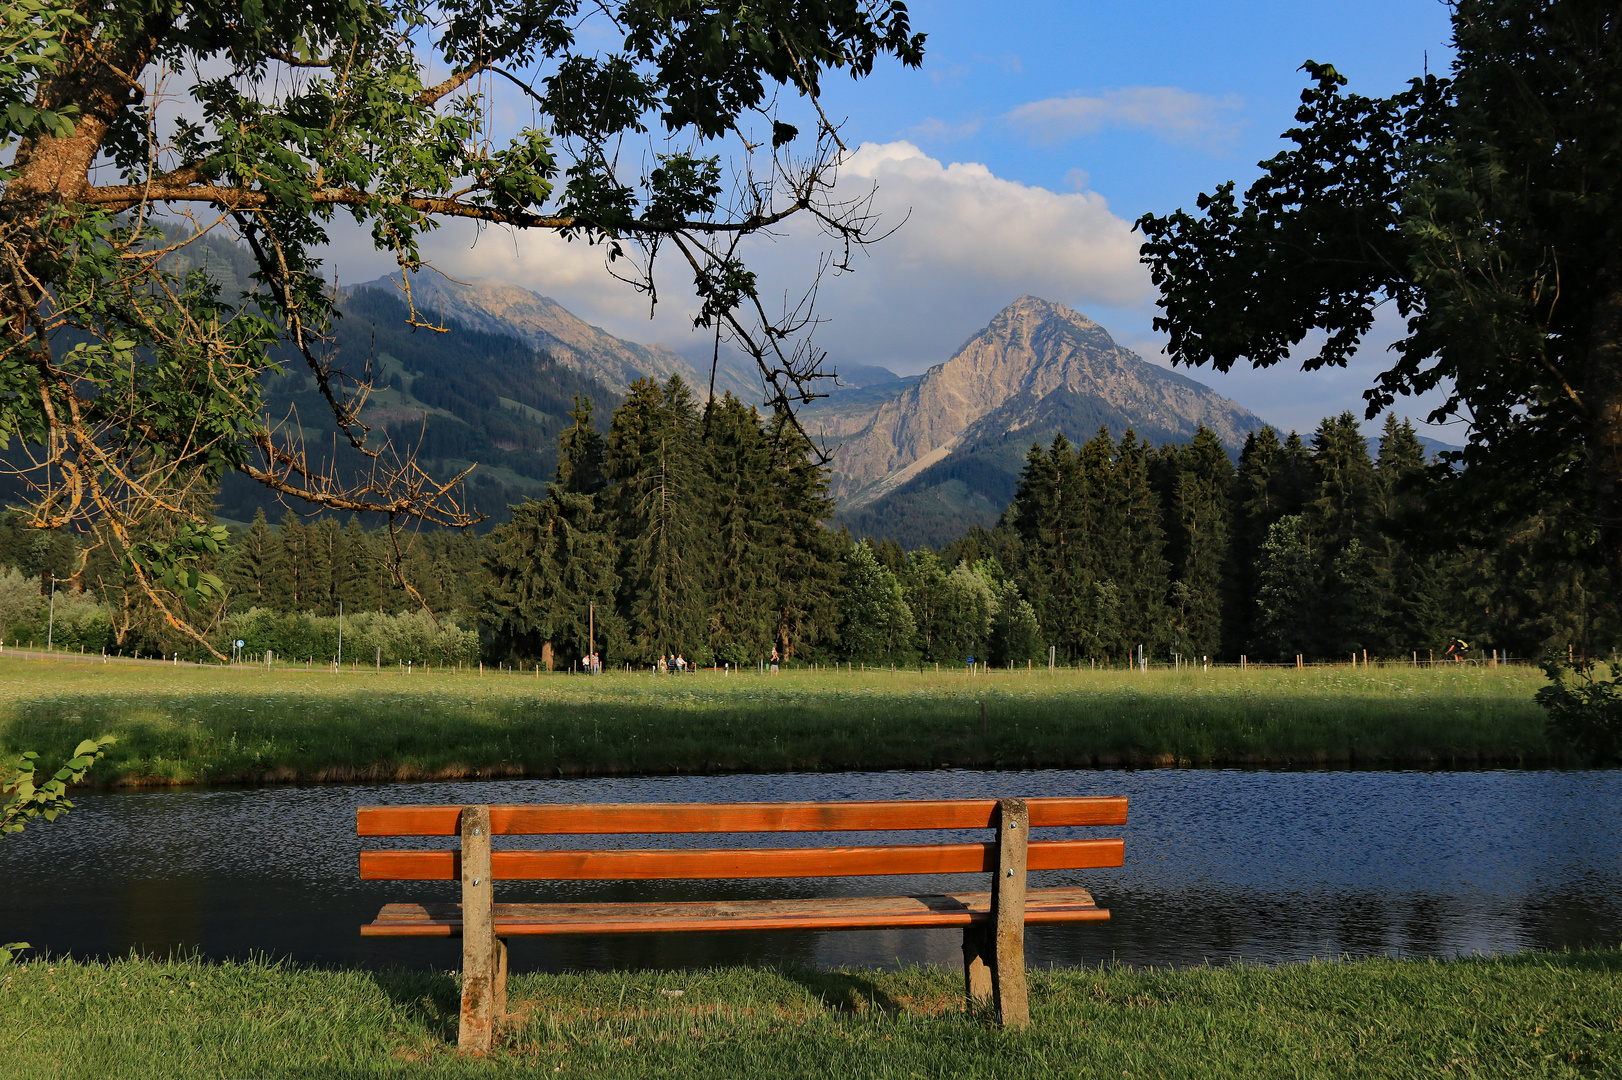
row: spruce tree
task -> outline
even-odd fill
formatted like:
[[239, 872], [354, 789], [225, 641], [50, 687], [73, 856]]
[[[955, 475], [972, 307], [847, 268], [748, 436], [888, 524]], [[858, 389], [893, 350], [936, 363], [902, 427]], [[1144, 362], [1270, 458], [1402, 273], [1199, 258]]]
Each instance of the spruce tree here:
[[1434, 526], [1425, 510], [1438, 493], [1426, 472], [1426, 454], [1410, 421], [1388, 414], [1374, 468], [1375, 476], [1373, 514], [1378, 527], [1370, 543], [1370, 559], [1385, 619], [1373, 639], [1381, 656], [1409, 654], [1444, 637], [1446, 589], [1438, 546], [1425, 538]]
[[310, 604], [311, 584], [310, 579], [311, 553], [307, 525], [289, 508], [279, 524], [280, 555], [275, 561], [271, 587], [278, 611], [301, 612], [307, 610]]
[[1087, 534], [1091, 508], [1087, 504], [1081, 461], [1069, 441], [1060, 432], [1045, 453], [1037, 444], [1031, 447], [1011, 509], [1010, 520], [1024, 542], [1027, 555], [1022, 569], [1028, 598], [1041, 623], [1048, 628], [1054, 643], [1070, 658], [1078, 655], [1091, 556], [1086, 548], [1091, 539]]
[[828, 495], [828, 471], [814, 461], [814, 447], [787, 413], [775, 413], [768, 421], [767, 434], [773, 490], [776, 498], [777, 543], [773, 553], [775, 637], [780, 654], [785, 658], [804, 655], [815, 642], [834, 636], [838, 615], [834, 599], [842, 555], [841, 540], [825, 526], [835, 507]]
[[1160, 503], [1151, 487], [1148, 470], [1150, 446], [1129, 429], [1121, 437], [1111, 475], [1108, 501], [1111, 531], [1104, 536], [1106, 551], [1112, 571], [1108, 576], [1121, 591], [1126, 620], [1123, 629], [1127, 638], [1118, 645], [1129, 647], [1139, 643], [1150, 649], [1164, 642], [1167, 636], [1166, 600], [1169, 588], [1168, 568], [1164, 555], [1165, 544]]
[[[1381, 614], [1370, 576], [1373, 572], [1365, 546], [1373, 536], [1372, 520], [1375, 497], [1375, 474], [1357, 418], [1350, 411], [1324, 420], [1313, 438], [1313, 461], [1318, 477], [1318, 492], [1305, 519], [1320, 559], [1317, 574], [1327, 606], [1317, 650], [1336, 657], [1371, 640]], [[1350, 558], [1344, 558], [1356, 545], [1359, 550]]]
[[631, 647], [644, 663], [679, 652], [692, 653], [707, 642], [707, 561], [713, 557], [713, 537], [709, 527], [710, 490], [698, 444], [699, 420], [690, 390], [677, 375], [663, 387], [648, 379], [634, 382], [611, 424], [606, 457], [619, 550], [620, 612], [626, 620]]
[[1367, 540], [1375, 490], [1374, 469], [1357, 418], [1349, 411], [1324, 420], [1313, 438], [1313, 461], [1318, 477], [1318, 493], [1311, 505], [1311, 526], [1326, 558], [1333, 559], [1354, 539]]
[[705, 445], [712, 499], [708, 508], [709, 526], [713, 530], [714, 562], [708, 590], [711, 600], [706, 626], [708, 645], [717, 655], [729, 644], [741, 645], [748, 656], [766, 656], [775, 643], [774, 566], [780, 561], [783, 536], [771, 452], [757, 412], [728, 393], [719, 402], [712, 402], [705, 420]]
[[241, 611], [253, 607], [273, 607], [274, 588], [271, 580], [274, 574], [280, 543], [267, 521], [263, 508], [258, 508], [248, 528], [236, 545], [225, 574], [225, 580], [230, 592], [232, 609]]
[[1214, 433], [1201, 425], [1193, 442], [1179, 452], [1172, 496], [1176, 559], [1172, 572], [1184, 590], [1179, 604], [1183, 653], [1196, 656], [1220, 653], [1224, 602], [1231, 591], [1228, 582], [1231, 500], [1234, 473], [1229, 457]]
[[307, 539], [310, 561], [302, 578], [308, 582], [309, 599], [306, 609], [320, 616], [332, 616], [336, 614], [337, 591], [337, 578], [340, 572], [341, 546], [341, 530], [335, 520], [323, 518], [307, 527]]
[[545, 664], [549, 669], [563, 663], [577, 663], [595, 649], [607, 662], [628, 657], [624, 624], [616, 609], [618, 583], [614, 546], [608, 523], [597, 506], [603, 482], [604, 441], [593, 425], [591, 402], [578, 397], [570, 414], [575, 423], [560, 436], [560, 460], [546, 498], [528, 500], [516, 509], [512, 520], [491, 534], [492, 549], [485, 564], [490, 576], [483, 609], [493, 625], [497, 652], [515, 661]]
[[576, 395], [569, 416], [575, 422], [559, 435], [559, 461], [552, 485], [570, 494], [598, 495], [604, 488], [605, 440], [593, 423], [593, 403], [583, 395]]
[[384, 603], [384, 586], [381, 576], [381, 565], [371, 540], [362, 527], [357, 517], [352, 515], [338, 538], [336, 563], [334, 569], [334, 600], [343, 604], [345, 614], [381, 610]]

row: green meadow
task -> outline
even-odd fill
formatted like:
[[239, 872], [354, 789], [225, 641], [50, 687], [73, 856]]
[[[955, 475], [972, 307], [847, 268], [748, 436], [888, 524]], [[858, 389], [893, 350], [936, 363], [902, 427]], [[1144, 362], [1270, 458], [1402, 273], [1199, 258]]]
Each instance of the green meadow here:
[[1386, 960], [1148, 971], [1114, 967], [1031, 972], [1032, 1027], [1020, 1032], [1001, 1030], [961, 1009], [961, 976], [929, 967], [882, 971], [756, 969], [515, 975], [510, 985], [512, 1021], [490, 1060], [459, 1059], [455, 1047], [457, 983], [448, 973], [329, 971], [270, 964], [128, 959], [104, 964], [38, 960], [0, 970], [0, 1077], [137, 1077], [411, 1078], [518, 1075], [564, 1077], [1192, 1077], [1598, 1077], [1622, 1073], [1622, 951], [1439, 960]]
[[99, 664], [0, 658], [0, 752], [66, 753], [81, 737], [111, 733], [119, 740], [91, 777], [100, 784], [258, 783], [512, 776], [963, 767], [1205, 766], [1402, 768], [1559, 765], [1571, 759], [1545, 736], [1543, 714], [1531, 698], [1545, 677], [1526, 666], [1355, 667], [1003, 672], [835, 671], [664, 676], [613, 673], [598, 678], [494, 672], [327, 671], [322, 669]]

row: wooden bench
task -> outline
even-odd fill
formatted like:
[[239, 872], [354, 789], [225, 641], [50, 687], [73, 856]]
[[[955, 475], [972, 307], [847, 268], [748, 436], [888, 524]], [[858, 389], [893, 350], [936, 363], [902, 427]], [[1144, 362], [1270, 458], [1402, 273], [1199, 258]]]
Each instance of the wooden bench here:
[[[962, 928], [966, 995], [971, 1005], [990, 1003], [1002, 1024], [1028, 1024], [1024, 953], [1024, 925], [1108, 920], [1085, 888], [1026, 889], [1026, 871], [1121, 867], [1125, 848], [1121, 839], [1026, 840], [1032, 827], [1120, 825], [1126, 822], [1126, 798], [1039, 798], [816, 803], [650, 804], [572, 804], [361, 807], [356, 818], [360, 837], [460, 837], [460, 850], [362, 850], [359, 873], [365, 880], [461, 880], [462, 904], [389, 903], [361, 932], [363, 936], [463, 937], [463, 979], [458, 1043], [465, 1053], [485, 1054], [506, 1011], [506, 950], [503, 938], [528, 935], [583, 935], [760, 930], [839, 930], [929, 927]], [[673, 903], [495, 904], [492, 883], [505, 880], [564, 881], [845, 877], [991, 872], [991, 891], [935, 895]], [[992, 841], [874, 846], [540, 850], [492, 849], [492, 835], [832, 832], [995, 829]]]

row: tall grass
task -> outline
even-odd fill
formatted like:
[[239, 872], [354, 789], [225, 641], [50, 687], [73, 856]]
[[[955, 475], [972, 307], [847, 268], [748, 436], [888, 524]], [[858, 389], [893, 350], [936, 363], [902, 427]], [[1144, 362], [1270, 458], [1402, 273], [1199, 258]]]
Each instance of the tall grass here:
[[1272, 767], [1532, 766], [1563, 762], [1565, 753], [1545, 737], [1542, 714], [1531, 699], [1543, 676], [1524, 667], [1368, 668], [1001, 673], [977, 676], [912, 672], [653, 675], [418, 674], [79, 664], [0, 659], [0, 751], [68, 749], [87, 734], [115, 733], [119, 740], [96, 779], [140, 784], [493, 776], [965, 767], [1101, 767], [1131, 765], [1248, 765]]
[[1622, 1068], [1622, 951], [1602, 951], [1446, 961], [1385, 960], [1152, 971], [1112, 968], [1032, 972], [1030, 985], [1033, 1025], [1023, 1033], [1001, 1030], [961, 1011], [960, 975], [924, 967], [892, 972], [735, 969], [513, 976], [510, 991], [514, 1020], [491, 1061], [461, 1060], [454, 1050], [457, 987], [453, 976], [426, 972], [371, 973], [301, 969], [266, 963], [127, 960], [105, 964], [39, 961], [0, 972], [0, 1076], [74, 1078], [145, 1077], [440, 1077], [534, 1075], [557, 1077], [1264, 1077], [1616, 1077]]

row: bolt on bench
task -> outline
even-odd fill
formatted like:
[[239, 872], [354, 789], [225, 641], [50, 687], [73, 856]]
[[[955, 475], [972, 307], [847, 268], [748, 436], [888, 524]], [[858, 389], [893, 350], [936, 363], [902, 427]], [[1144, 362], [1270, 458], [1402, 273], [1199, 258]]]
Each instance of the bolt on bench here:
[[[356, 814], [360, 837], [460, 836], [458, 850], [362, 850], [359, 875], [366, 880], [461, 880], [462, 904], [390, 903], [361, 932], [363, 936], [463, 937], [463, 981], [458, 1044], [465, 1053], [485, 1053], [506, 1010], [506, 936], [777, 930], [842, 930], [915, 927], [962, 928], [967, 998], [972, 1003], [992, 1003], [1002, 1024], [1027, 1025], [1024, 925], [1103, 921], [1110, 917], [1084, 888], [1026, 889], [1026, 871], [1120, 867], [1125, 853], [1122, 839], [1028, 841], [1031, 827], [1124, 825], [1128, 813], [1125, 797], [850, 802], [475, 805], [361, 807]], [[673, 903], [495, 904], [492, 884], [500, 879], [565, 881], [846, 877], [991, 872], [992, 891], [933, 895]], [[492, 835], [660, 834], [950, 830], [995, 829], [993, 841], [877, 846], [623, 850], [492, 850]]]

